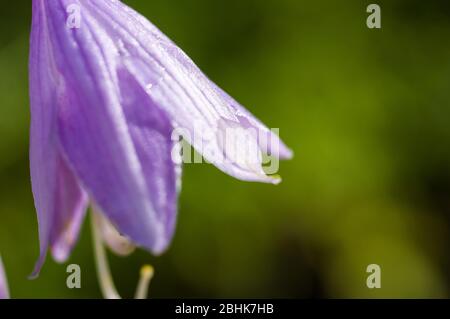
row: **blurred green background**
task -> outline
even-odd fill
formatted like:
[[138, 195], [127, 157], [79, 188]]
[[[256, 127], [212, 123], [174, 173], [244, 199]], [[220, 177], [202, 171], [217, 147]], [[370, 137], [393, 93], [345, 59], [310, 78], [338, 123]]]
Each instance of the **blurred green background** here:
[[[375, 1], [382, 7], [382, 30], [369, 30], [366, 26], [368, 1], [232, 0], [131, 0], [125, 1], [145, 15], [185, 50], [207, 74], [270, 127], [280, 128], [280, 135], [295, 152], [295, 159], [281, 164], [282, 185], [276, 186], [238, 182], [209, 165], [186, 165], [180, 202], [178, 229], [170, 251], [158, 259], [141, 250], [128, 258], [110, 257], [117, 286], [124, 297], [132, 297], [141, 264], [150, 262], [157, 270], [151, 289], [151, 297], [450, 297], [449, 227], [450, 219], [450, 3], [446, 1]], [[28, 160], [28, 134], [29, 116], [27, 60], [31, 1], [2, 1], [0, 14], [0, 249], [8, 275], [12, 296], [18, 298], [100, 298], [92, 255], [89, 219], [84, 225], [80, 240], [69, 262], [82, 266], [82, 290], [66, 289], [66, 267], [55, 263], [49, 258], [39, 279], [27, 281], [38, 254], [37, 224], [30, 187]], [[382, 271], [382, 289], [369, 290], [366, 286], [366, 266], [373, 263], [380, 264]]]

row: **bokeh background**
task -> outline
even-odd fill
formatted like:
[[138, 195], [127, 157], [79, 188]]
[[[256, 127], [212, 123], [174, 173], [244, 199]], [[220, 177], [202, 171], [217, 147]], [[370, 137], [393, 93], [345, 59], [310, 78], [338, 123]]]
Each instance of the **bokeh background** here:
[[[141, 250], [127, 258], [109, 256], [119, 292], [132, 298], [141, 264], [152, 263], [157, 271], [151, 287], [151, 297], [337, 297], [341, 298], [386, 297], [450, 297], [449, 225], [450, 221], [450, 5], [448, 1], [393, 0], [376, 2], [382, 6], [382, 30], [369, 30], [366, 26], [368, 1], [232, 0], [131, 0], [125, 1], [144, 14], [184, 49], [210, 77], [234, 96], [270, 127], [279, 128], [281, 136], [295, 152], [295, 159], [281, 164], [282, 185], [276, 186], [238, 182], [209, 165], [185, 165], [176, 237], [168, 253], [158, 259]], [[18, 298], [100, 298], [92, 254], [89, 220], [84, 224], [80, 240], [69, 262], [82, 266], [82, 290], [66, 289], [66, 266], [56, 264], [49, 258], [39, 279], [32, 281], [27, 280], [38, 254], [37, 224], [30, 187], [28, 160], [28, 136], [29, 114], [27, 62], [31, 1], [2, 1], [0, 15], [0, 250], [8, 274], [12, 296]], [[366, 266], [374, 262], [382, 267], [382, 289], [370, 290], [366, 287]]]

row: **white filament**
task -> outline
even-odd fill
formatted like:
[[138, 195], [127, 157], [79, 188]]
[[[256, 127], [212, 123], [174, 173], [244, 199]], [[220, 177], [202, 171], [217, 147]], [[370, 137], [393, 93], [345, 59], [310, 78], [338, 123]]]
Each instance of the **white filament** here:
[[[115, 286], [111, 272], [104, 243], [101, 235], [101, 231], [99, 225], [98, 213], [94, 212], [91, 215], [92, 219], [91, 220], [92, 233], [93, 239], [94, 253], [96, 265], [101, 291], [105, 299], [122, 299]], [[149, 265], [146, 265], [141, 268], [140, 277], [135, 295], [135, 299], [146, 299], [148, 295], [148, 287], [154, 275], [154, 271], [153, 267]]]

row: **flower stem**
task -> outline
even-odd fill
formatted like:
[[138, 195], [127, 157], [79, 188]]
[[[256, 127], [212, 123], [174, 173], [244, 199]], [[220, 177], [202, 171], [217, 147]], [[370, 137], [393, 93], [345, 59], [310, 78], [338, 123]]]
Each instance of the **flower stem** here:
[[99, 280], [100, 287], [103, 295], [105, 299], [121, 299], [121, 298], [116, 289], [111, 273], [104, 245], [98, 229], [96, 220], [95, 213], [91, 213], [91, 222], [95, 260], [97, 269], [97, 273]]
[[141, 268], [140, 277], [140, 279], [138, 285], [135, 296], [135, 299], [146, 299], [148, 295], [148, 291], [149, 285], [154, 275], [154, 269], [151, 265], [146, 265]]
[[[91, 222], [93, 242], [94, 254], [99, 282], [102, 293], [105, 299], [121, 299], [121, 297], [117, 291], [113, 279], [110, 268], [104, 243], [101, 234], [97, 212], [93, 212], [91, 215]], [[141, 268], [140, 277], [135, 295], [135, 299], [146, 299], [148, 294], [148, 287], [154, 275], [154, 271], [153, 267], [149, 265], [146, 265]]]

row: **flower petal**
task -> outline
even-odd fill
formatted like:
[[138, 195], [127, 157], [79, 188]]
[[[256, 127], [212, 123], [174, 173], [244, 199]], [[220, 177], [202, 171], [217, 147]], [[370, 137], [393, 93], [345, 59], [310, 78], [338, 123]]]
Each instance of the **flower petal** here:
[[227, 93], [211, 81], [211, 84], [216, 90], [229, 104], [234, 110], [240, 124], [245, 128], [252, 128], [258, 131], [258, 143], [264, 153], [274, 156], [280, 159], [292, 159], [293, 153], [286, 145], [273, 131], [268, 129], [262, 122], [255, 117], [246, 109]]
[[[86, 4], [94, 3], [90, 1], [74, 1], [82, 7], [83, 21], [80, 29], [69, 29], [64, 26], [67, 18], [65, 6], [75, 2], [61, 0], [57, 2], [45, 2], [46, 9], [51, 20], [50, 28], [56, 64], [64, 84], [58, 107], [58, 125], [60, 142], [65, 155], [87, 191], [96, 204], [118, 230], [138, 245], [143, 246], [157, 254], [165, 250], [173, 233], [176, 207], [176, 170], [170, 156], [171, 148], [170, 133], [172, 129], [170, 122], [151, 102], [147, 95], [139, 92], [139, 97], [133, 89], [119, 80], [118, 70], [120, 66], [118, 43], [113, 42]], [[147, 121], [144, 128], [139, 121], [145, 120], [148, 113], [153, 121]]]
[[176, 145], [179, 141], [178, 136], [172, 135], [173, 127], [166, 113], [157, 106], [139, 84], [125, 68], [118, 69], [121, 100], [130, 133], [137, 154], [142, 167], [142, 172], [145, 179], [149, 197], [160, 221], [163, 223], [168, 241], [173, 235], [175, 230], [178, 195], [181, 183], [181, 157]]
[[60, 157], [57, 176], [55, 204], [55, 213], [50, 234], [50, 243], [52, 254], [55, 260], [59, 262], [65, 262], [68, 258], [72, 249], [75, 244], [88, 207], [88, 197], [80, 185], [78, 181], [63, 159]]
[[[227, 156], [230, 152], [224, 148], [225, 143], [221, 140], [227, 130], [232, 130], [237, 126], [244, 129], [250, 127], [264, 128], [265, 135], [269, 131], [247, 112], [243, 113], [241, 109], [237, 110], [237, 104], [215, 86], [198, 68], [189, 57], [145, 18], [118, 1], [90, 1], [85, 4], [94, 11], [97, 19], [114, 43], [118, 43], [122, 60], [126, 60], [126, 64], [128, 69], [152, 98], [157, 105], [164, 109], [177, 126], [188, 131], [183, 137], [200, 152], [209, 161], [225, 172], [235, 177], [243, 180], [276, 183], [280, 181], [276, 178], [266, 176], [261, 166], [261, 158], [256, 154], [251, 154], [250, 158], [259, 160], [255, 163], [236, 163], [233, 157]], [[246, 134], [236, 141], [238, 149], [243, 149], [248, 145], [259, 145], [258, 136], [255, 143], [251, 134]], [[280, 157], [287, 157], [291, 155], [288, 149], [282, 147]], [[263, 152], [271, 152], [270, 146], [259, 150]]]
[[2, 260], [0, 255], [0, 300], [3, 299], [9, 299], [9, 291], [6, 276], [3, 266]]
[[55, 258], [60, 261], [66, 259], [76, 239], [85, 209], [87, 200], [77, 181], [61, 156], [59, 150], [56, 121], [59, 90], [58, 72], [54, 64], [49, 35], [46, 27], [47, 19], [41, 7], [41, 2], [33, 1], [33, 22], [30, 53], [30, 101], [31, 117], [30, 140], [30, 166], [32, 187], [36, 209], [38, 214], [40, 242], [40, 256], [32, 276], [37, 275], [46, 257], [48, 246], [52, 245]]
[[[176, 220], [178, 188], [180, 184], [181, 172], [179, 153], [175, 152], [177, 139], [171, 139], [173, 128], [166, 114], [155, 105], [146, 93], [127, 70], [123, 68], [119, 68], [118, 72], [121, 102], [127, 122], [129, 132], [142, 168], [142, 173], [145, 179], [149, 198], [154, 208], [158, 218], [164, 226], [168, 243], [174, 234]], [[105, 240], [113, 250], [120, 254], [120, 246], [112, 236], [104, 236]], [[107, 227], [103, 227], [105, 233], [113, 234]]]

